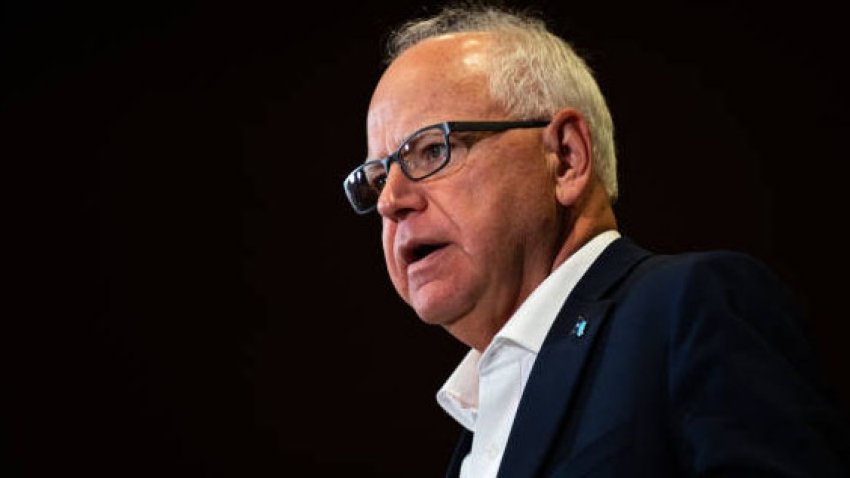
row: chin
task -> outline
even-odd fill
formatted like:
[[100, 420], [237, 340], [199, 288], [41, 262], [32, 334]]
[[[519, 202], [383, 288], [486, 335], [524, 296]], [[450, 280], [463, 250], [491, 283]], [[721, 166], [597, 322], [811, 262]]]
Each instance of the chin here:
[[429, 313], [429, 311], [415, 310], [421, 321], [429, 325], [447, 326], [456, 321], [457, 318], [449, 315], [443, 314], [437, 314]]
[[438, 325], [446, 327], [454, 323], [471, 312], [473, 303], [463, 296], [457, 294], [457, 290], [449, 294], [419, 294], [411, 298], [411, 305], [420, 319], [425, 323], [431, 325]]

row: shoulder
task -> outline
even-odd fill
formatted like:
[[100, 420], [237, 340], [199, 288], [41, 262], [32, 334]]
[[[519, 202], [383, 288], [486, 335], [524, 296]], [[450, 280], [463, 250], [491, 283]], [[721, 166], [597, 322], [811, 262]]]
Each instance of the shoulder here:
[[760, 260], [744, 253], [720, 250], [715, 251], [669, 255], [656, 255], [647, 260], [643, 267], [639, 268], [631, 289], [642, 294], [659, 289], [664, 291], [663, 297], [669, 300], [687, 301], [705, 297], [716, 299], [720, 297], [748, 299], [757, 301], [780, 302], [782, 306], [794, 307], [794, 300], [790, 292], [774, 272]]
[[[652, 254], [627, 239], [614, 243], [608, 262], [615, 265], [627, 263], [630, 270], [603, 296], [612, 302], [617, 324], [640, 328], [644, 333], [665, 336], [670, 341], [680, 340], [695, 330], [708, 331], [733, 328], [773, 336], [777, 334], [783, 337], [809, 337], [797, 299], [773, 271], [761, 261], [750, 255], [734, 251], [722, 250], [666, 255]], [[618, 255], [637, 258], [631, 262], [615, 260]]]
[[600, 270], [623, 268], [628, 270], [608, 294], [621, 295], [624, 289], [661, 287], [669, 293], [695, 286], [700, 288], [713, 287], [722, 289], [745, 288], [749, 285], [785, 289], [775, 274], [762, 262], [751, 255], [729, 250], [719, 250], [673, 254], [656, 254], [639, 247], [627, 237], [623, 237], [612, 244], [600, 258]]
[[636, 269], [630, 282], [621, 293], [620, 307], [628, 311], [642, 311], [642, 315], [652, 315], [651, 320], [668, 332], [674, 342], [698, 330], [703, 332], [724, 329], [748, 330], [760, 335], [802, 338], [807, 336], [801, 308], [796, 298], [773, 271], [761, 261], [747, 254], [723, 250], [705, 252], [652, 256]]
[[729, 281], [741, 281], [746, 282], [753, 279], [770, 281], [778, 284], [776, 277], [770, 269], [762, 262], [752, 256], [739, 252], [719, 250], [713, 251], [688, 253], [672, 255], [658, 255], [651, 259], [654, 263], [649, 265], [645, 279], [651, 281], [667, 281], [674, 280], [681, 283], [685, 283], [693, 281], [715, 283], [725, 283]]

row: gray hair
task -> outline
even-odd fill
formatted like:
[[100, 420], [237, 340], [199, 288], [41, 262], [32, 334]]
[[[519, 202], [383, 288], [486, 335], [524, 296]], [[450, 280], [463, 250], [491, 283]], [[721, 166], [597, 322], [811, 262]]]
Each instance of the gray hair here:
[[613, 124], [606, 102], [594, 78], [591, 70], [566, 41], [550, 32], [543, 21], [530, 15], [486, 6], [447, 7], [434, 17], [408, 22], [395, 31], [388, 41], [388, 61], [391, 61], [412, 46], [426, 39], [450, 33], [471, 32], [488, 32], [496, 34], [497, 50], [490, 67], [490, 93], [510, 114], [522, 119], [534, 119], [550, 117], [565, 107], [574, 107], [586, 118], [591, 133], [594, 168], [612, 202], [618, 194]]

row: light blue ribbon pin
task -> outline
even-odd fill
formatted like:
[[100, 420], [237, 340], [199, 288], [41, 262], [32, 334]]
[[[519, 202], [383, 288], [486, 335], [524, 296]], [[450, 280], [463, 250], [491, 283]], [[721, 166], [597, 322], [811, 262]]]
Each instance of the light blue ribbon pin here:
[[587, 325], [587, 319], [583, 316], [579, 316], [573, 328], [571, 334], [579, 338], [580, 338], [584, 335]]

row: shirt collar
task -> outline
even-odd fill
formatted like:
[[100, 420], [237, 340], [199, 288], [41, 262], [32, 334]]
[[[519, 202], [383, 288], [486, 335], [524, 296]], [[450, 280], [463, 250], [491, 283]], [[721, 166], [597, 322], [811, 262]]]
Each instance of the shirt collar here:
[[[610, 230], [596, 236], [583, 246], [558, 267], [531, 293], [497, 334], [488, 348], [489, 349], [497, 342], [510, 341], [535, 354], [539, 353], [540, 348], [560, 309], [575, 286], [606, 247], [621, 236], [616, 230]], [[486, 357], [487, 350], [483, 353]]]
[[437, 397], [438, 404], [451, 416], [465, 428], [473, 431], [477, 415], [479, 371], [498, 354], [498, 350], [506, 346], [515, 345], [536, 356], [561, 307], [575, 286], [602, 252], [606, 248], [621, 235], [615, 230], [609, 230], [598, 235], [583, 246], [558, 267], [531, 293], [497, 334], [482, 354], [472, 348], [438, 392]]

